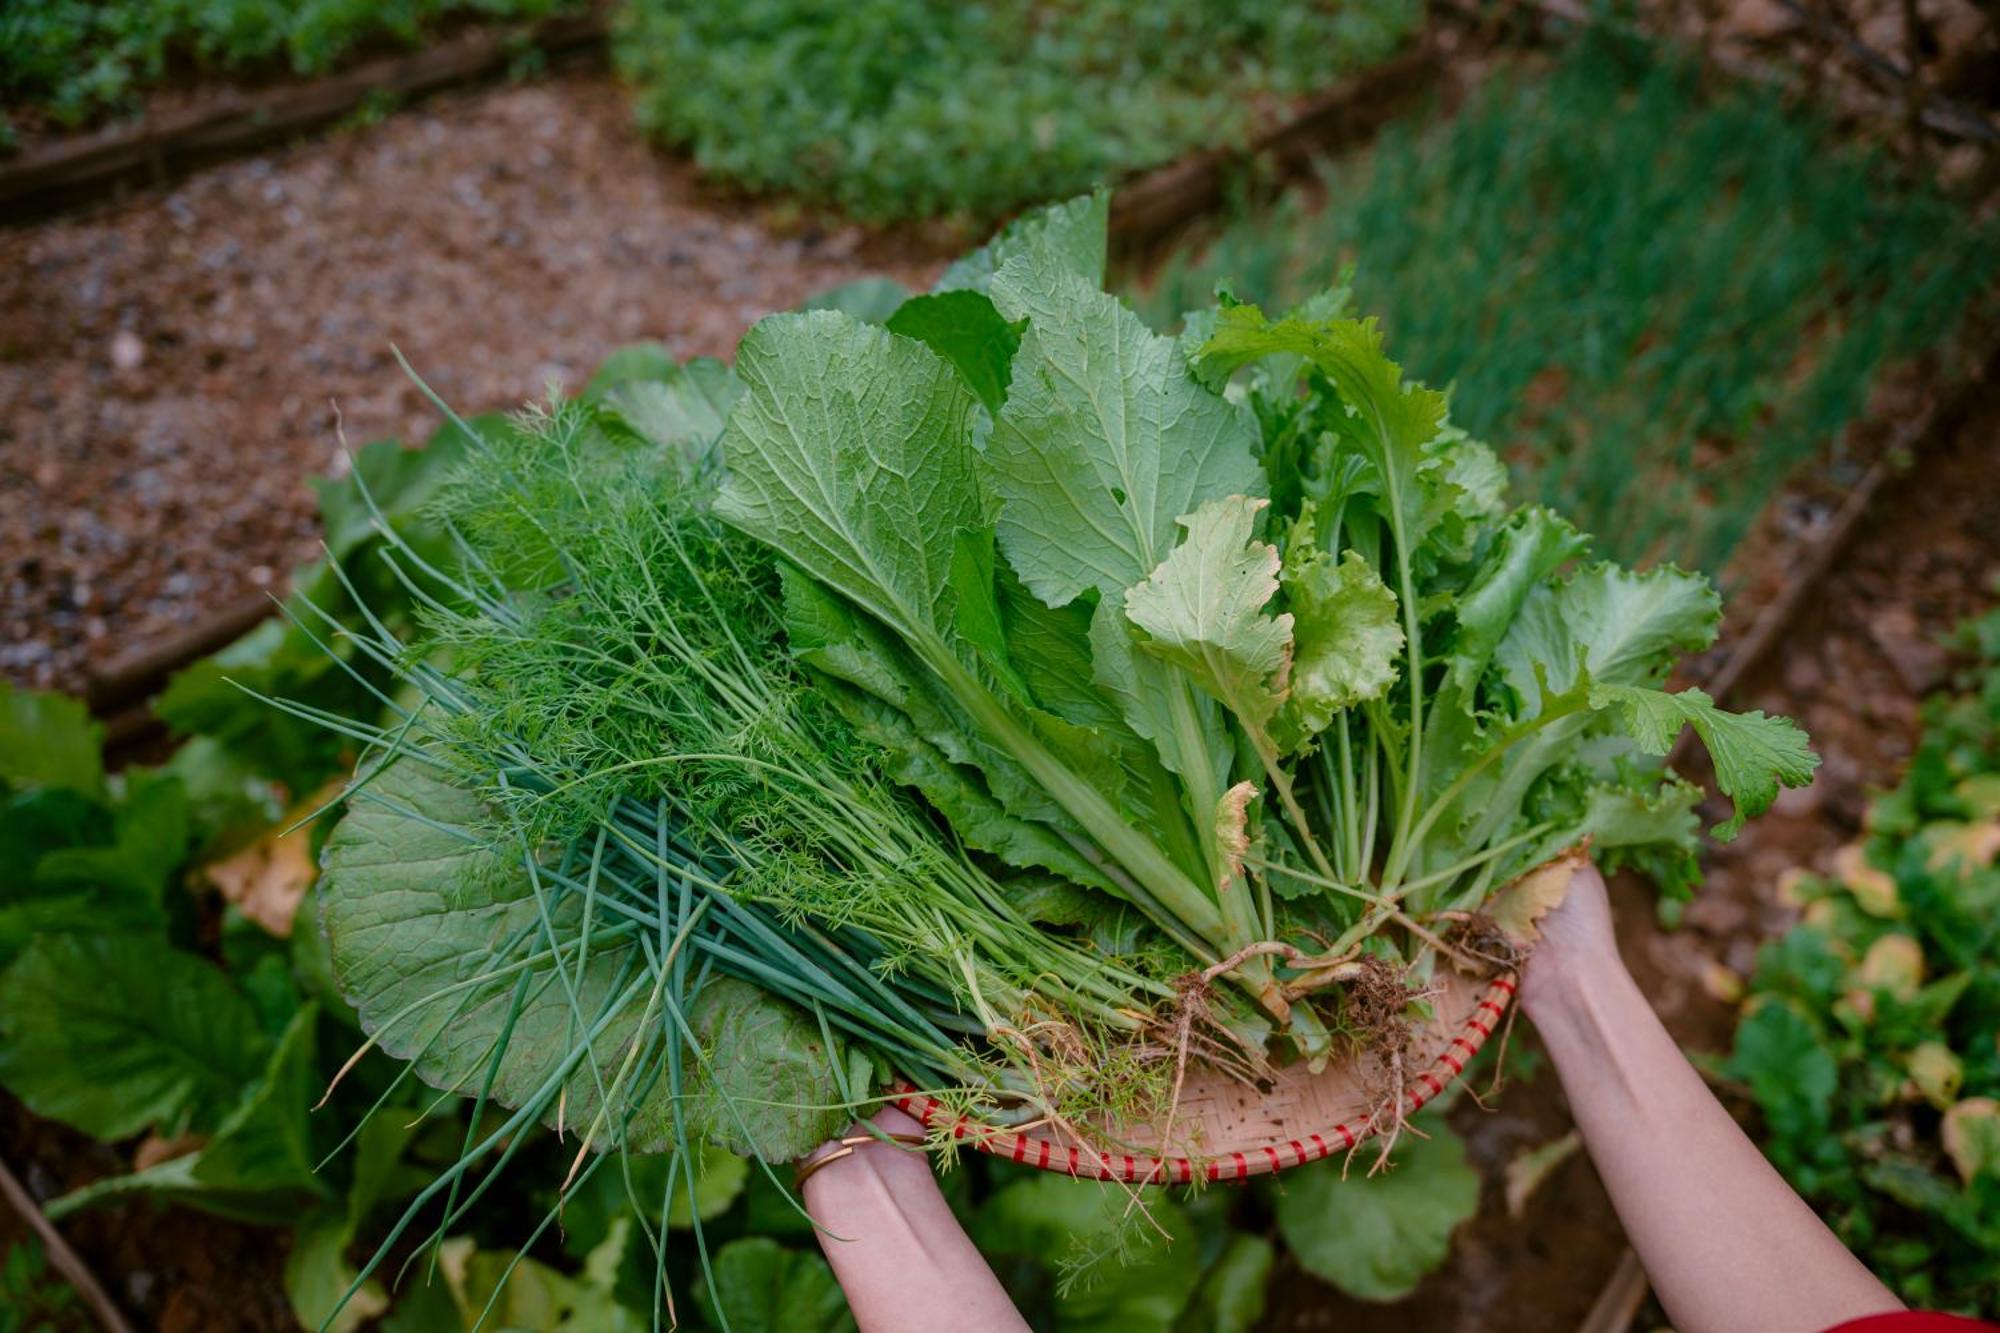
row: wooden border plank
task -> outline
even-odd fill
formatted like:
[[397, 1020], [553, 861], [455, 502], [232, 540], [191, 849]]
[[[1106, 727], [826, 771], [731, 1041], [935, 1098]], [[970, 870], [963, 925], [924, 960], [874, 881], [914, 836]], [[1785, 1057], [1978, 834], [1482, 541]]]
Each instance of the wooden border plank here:
[[418, 51], [373, 60], [323, 78], [254, 91], [226, 90], [198, 105], [50, 144], [0, 166], [0, 200], [15, 221], [136, 181], [160, 181], [207, 162], [245, 152], [339, 120], [374, 96], [412, 97], [502, 74], [522, 50], [534, 49], [553, 59], [601, 46], [608, 27], [602, 15], [595, 12], [523, 26], [477, 28]]

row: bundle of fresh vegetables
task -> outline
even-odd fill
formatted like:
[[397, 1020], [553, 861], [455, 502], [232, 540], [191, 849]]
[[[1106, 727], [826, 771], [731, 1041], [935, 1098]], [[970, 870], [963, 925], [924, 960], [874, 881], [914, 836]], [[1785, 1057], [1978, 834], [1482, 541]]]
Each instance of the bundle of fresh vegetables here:
[[584, 396], [472, 435], [472, 459], [434, 504], [459, 553], [449, 567], [391, 542], [387, 556], [429, 609], [424, 636], [404, 644], [379, 626], [360, 647], [402, 675], [388, 727], [353, 731], [372, 746], [326, 854], [322, 909], [338, 977], [377, 1040], [433, 1084], [505, 1108], [419, 1207], [445, 1195], [443, 1230], [478, 1197], [467, 1172], [508, 1155], [536, 1118], [578, 1134], [577, 1176], [619, 1156], [713, 1140], [772, 1163], [804, 1151], [902, 1077], [989, 1123], [1054, 1122], [1114, 1142], [1120, 1126], [1167, 1117], [1190, 1063], [1244, 1076], [1394, 1047], [1437, 974], [1493, 952], [1479, 913], [1497, 887], [1576, 844], [1647, 867], [1674, 894], [1694, 883], [1697, 792], [1661, 759], [1689, 724], [1706, 744], [1737, 828], [1816, 762], [1792, 724], [1662, 688], [1676, 657], [1712, 641], [1718, 599], [1699, 576], [1589, 562], [1589, 540], [1545, 508], [1508, 508], [1501, 462], [1449, 423], [1444, 394], [1402, 381], [1372, 322], [1345, 317], [1337, 291], [1278, 321], [1226, 299], [1163, 337], [1102, 290], [1105, 206], [1096, 196], [1025, 219], [877, 325], [832, 308], [766, 318], [743, 339], [735, 366], [629, 358], [610, 365]]

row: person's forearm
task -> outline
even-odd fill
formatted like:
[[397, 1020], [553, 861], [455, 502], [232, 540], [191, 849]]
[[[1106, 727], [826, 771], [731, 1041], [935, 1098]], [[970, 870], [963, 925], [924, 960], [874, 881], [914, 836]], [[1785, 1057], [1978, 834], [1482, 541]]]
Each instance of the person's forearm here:
[[1614, 956], [1542, 990], [1529, 1010], [1554, 1062], [1582, 1136], [1623, 1224], [1674, 1326], [1682, 1333], [1813, 1333], [1858, 1316], [1903, 1308], [1893, 1295], [1850, 1255], [1776, 1172], [1714, 1098], [1662, 1025], [1629, 974]]
[[1027, 1327], [993, 1273], [951, 1213], [923, 1153], [874, 1142], [813, 1172], [802, 1187], [806, 1208], [819, 1228], [819, 1240], [862, 1333], [888, 1333], [892, 1330], [962, 1329], [972, 1333], [1023, 1333]]

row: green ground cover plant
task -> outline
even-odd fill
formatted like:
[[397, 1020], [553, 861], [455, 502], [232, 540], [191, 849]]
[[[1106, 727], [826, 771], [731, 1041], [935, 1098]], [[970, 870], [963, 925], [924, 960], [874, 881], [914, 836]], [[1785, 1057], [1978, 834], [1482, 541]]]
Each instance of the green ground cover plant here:
[[23, 0], [0, 11], [0, 108], [9, 113], [32, 112], [69, 127], [133, 107], [140, 92], [177, 73], [260, 74], [283, 70], [302, 75], [325, 72], [353, 54], [373, 47], [417, 45], [449, 18], [532, 19], [579, 7], [569, 0], [249, 0]]
[[1727, 1073], [1745, 1082], [1763, 1114], [1767, 1150], [1778, 1167], [1854, 1250], [1912, 1306], [2000, 1316], [2000, 932], [2000, 612], [1962, 629], [1957, 645], [1973, 661], [1955, 685], [1927, 702], [1922, 742], [1901, 784], [1872, 805], [1866, 838], [1843, 853], [1833, 874], [1800, 876], [1789, 886], [1804, 909], [1801, 923], [1762, 951]]
[[1503, 70], [1453, 117], [1420, 117], [1390, 130], [1365, 154], [1325, 169], [1323, 206], [1292, 200], [1230, 226], [1209, 244], [1173, 261], [1137, 299], [1156, 323], [1167, 324], [1224, 281], [1245, 300], [1302, 300], [1350, 267], [1357, 306], [1375, 312], [1412, 373], [1454, 383], [1457, 424], [1494, 444], [1526, 477], [1529, 490], [1603, 536], [1610, 551], [1625, 561], [1671, 558], [1717, 573], [1770, 494], [1802, 460], [1824, 454], [1862, 413], [1880, 368], [1944, 341], [1982, 301], [2000, 267], [2000, 232], [1759, 91], [1708, 87], [1694, 69], [1668, 56], [1602, 38], [1585, 38], [1551, 71]]
[[1027, 204], [1064, 196], [1168, 159], [1190, 148], [1224, 145], [1245, 133], [1259, 103], [1328, 87], [1349, 71], [1387, 57], [1421, 20], [1421, 6], [1409, 0], [1256, 0], [1230, 5], [1184, 0], [1137, 6], [1082, 0], [1051, 5], [1014, 0], [955, 7], [914, 0], [757, 0], [721, 6], [686, 0], [629, 0], [615, 45], [620, 68], [634, 85], [641, 125], [671, 146], [688, 148], [707, 172], [753, 190], [781, 192], [875, 221], [953, 213], [988, 221]]

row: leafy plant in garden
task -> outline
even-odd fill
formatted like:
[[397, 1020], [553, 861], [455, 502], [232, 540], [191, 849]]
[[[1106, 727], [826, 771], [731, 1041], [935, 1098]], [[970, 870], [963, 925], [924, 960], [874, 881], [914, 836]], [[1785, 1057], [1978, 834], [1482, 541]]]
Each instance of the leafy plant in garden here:
[[1248, 213], [1164, 268], [1137, 298], [1157, 324], [1204, 305], [1219, 279], [1249, 299], [1294, 303], [1350, 272], [1359, 306], [1380, 315], [1390, 342], [1413, 373], [1453, 383], [1456, 420], [1521, 466], [1533, 493], [1594, 533], [1621, 559], [1671, 558], [1715, 573], [1784, 476], [1832, 446], [1864, 412], [1881, 368], [1936, 346], [1979, 310], [2000, 266], [2000, 233], [1949, 201], [1753, 89], [1712, 87], [1677, 57], [1598, 35], [1583, 37], [1552, 72], [1501, 71], [1463, 109], [1394, 126], [1363, 154], [1327, 166], [1321, 206], [1291, 198], [1266, 212]]
[[93, 1327], [93, 1320], [77, 1294], [49, 1269], [40, 1241], [32, 1236], [12, 1246], [0, 1260], [0, 1333], [84, 1333]]
[[37, 0], [0, 11], [0, 107], [9, 113], [33, 112], [68, 127], [132, 105], [138, 93], [183, 69], [260, 73], [281, 67], [299, 75], [323, 72], [360, 49], [387, 44], [414, 46], [447, 19], [465, 16], [538, 18], [573, 7], [564, 0], [313, 0], [305, 4], [276, 0], [164, 0]]
[[[104, 776], [99, 755], [100, 732], [76, 700], [0, 689], [0, 840], [18, 869], [0, 897], [0, 1081], [33, 1111], [103, 1139], [182, 1140], [183, 1150], [149, 1166], [83, 1187], [48, 1204], [52, 1216], [129, 1197], [179, 1203], [241, 1220], [297, 1224], [300, 1236], [286, 1280], [302, 1313], [317, 1321], [347, 1281], [322, 1276], [348, 1266], [342, 1251], [383, 1189], [409, 1134], [386, 1120], [363, 1129], [351, 1168], [318, 1169], [332, 1146], [324, 1119], [315, 1133], [306, 1113], [325, 1083], [320, 1048], [352, 1042], [351, 1018], [328, 980], [322, 937], [310, 929], [275, 938], [241, 915], [226, 915], [220, 931], [227, 970], [194, 950], [197, 903], [185, 890], [194, 864], [275, 819], [279, 809], [225, 766], [216, 777], [213, 750], [190, 743], [162, 768]], [[371, 1065], [359, 1081], [379, 1093], [387, 1082], [383, 1066]], [[342, 1099], [348, 1115], [361, 1115], [369, 1102]]]
[[1318, 0], [1304, 4], [1262, 0], [1225, 6], [1181, 0], [1138, 8], [1096, 0], [1052, 6], [1012, 0], [972, 7], [945, 7], [914, 0], [760, 0], [717, 7], [680, 0], [631, 0], [621, 16], [615, 49], [620, 67], [636, 86], [641, 125], [672, 144], [689, 146], [706, 171], [757, 190], [779, 190], [876, 220], [958, 213], [986, 220], [1248, 133], [1258, 100], [1316, 91], [1349, 70], [1382, 59], [1416, 28], [1422, 10], [1406, 0]]
[[1962, 629], [1958, 639], [1975, 661], [1955, 687], [1927, 702], [1923, 740], [1900, 787], [1874, 801], [1867, 838], [1841, 852], [1832, 875], [1797, 875], [1788, 886], [1803, 907], [1803, 921], [1762, 952], [1727, 1071], [1747, 1084], [1763, 1113], [1767, 1153], [1849, 1246], [1912, 1305], [2000, 1315], [2000, 983], [2000, 613]]

